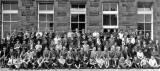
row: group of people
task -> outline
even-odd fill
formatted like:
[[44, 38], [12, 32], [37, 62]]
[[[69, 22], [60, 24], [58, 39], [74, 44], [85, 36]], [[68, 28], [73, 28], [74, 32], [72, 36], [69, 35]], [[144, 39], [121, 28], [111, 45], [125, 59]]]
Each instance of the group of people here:
[[110, 29], [106, 32], [86, 32], [82, 31], [80, 34], [79, 30], [76, 30], [76, 32], [67, 32], [63, 33], [51, 32], [31, 32], [27, 31], [23, 32], [18, 32], [14, 31], [13, 33], [6, 36], [5, 38], [1, 39], [0, 50], [0, 67], [5, 68], [7, 67], [11, 69], [43, 69], [62, 69], [66, 68], [71, 69], [75, 68], [76, 69], [84, 69], [88, 68], [93, 69], [99, 68], [97, 69], [118, 68], [128, 68], [126, 69], [135, 68], [159, 68], [160, 66], [160, 45], [158, 39], [154, 40], [151, 40], [150, 35], [149, 33], [146, 33], [145, 36], [141, 32], [131, 31], [118, 30], [118, 31], [114, 30], [114, 32], [110, 32]]

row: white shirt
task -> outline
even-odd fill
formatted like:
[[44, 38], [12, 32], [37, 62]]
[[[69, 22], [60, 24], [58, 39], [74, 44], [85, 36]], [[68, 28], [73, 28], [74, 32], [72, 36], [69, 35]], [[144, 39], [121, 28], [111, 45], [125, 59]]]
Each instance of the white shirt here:
[[154, 59], [149, 59], [149, 62], [148, 62], [151, 67], [153, 67], [157, 66], [157, 61]]
[[38, 44], [35, 46], [36, 50], [37, 50], [43, 47], [41, 46], [43, 45], [38, 45]]
[[73, 33], [72, 32], [68, 32], [67, 37], [72, 37]]
[[143, 52], [137, 52], [137, 56], [139, 59], [143, 59], [144, 55]]
[[89, 45], [83, 45], [84, 52], [85, 51], [89, 51]]
[[42, 36], [44, 34], [41, 32], [37, 32], [36, 35], [37, 37], [38, 35]]
[[135, 44], [135, 38], [131, 38], [131, 43], [134, 44]]
[[123, 33], [118, 33], [118, 34], [121, 40], [122, 38], [123, 40]]
[[55, 44], [58, 44], [61, 39], [62, 38], [56, 37], [54, 39]]
[[91, 35], [93, 35], [93, 37], [99, 37], [99, 33], [97, 32], [95, 32]]

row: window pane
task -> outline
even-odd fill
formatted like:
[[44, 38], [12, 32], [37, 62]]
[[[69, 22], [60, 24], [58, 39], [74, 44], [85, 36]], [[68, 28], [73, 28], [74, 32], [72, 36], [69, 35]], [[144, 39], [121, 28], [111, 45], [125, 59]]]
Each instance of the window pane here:
[[10, 10], [10, 4], [4, 3], [3, 6], [3, 10]]
[[103, 25], [110, 25], [110, 15], [103, 15]]
[[117, 16], [115, 15], [111, 15], [111, 25], [114, 26], [112, 25], [117, 26]]
[[11, 21], [18, 21], [19, 17], [18, 19], [18, 14], [11, 14]]
[[53, 21], [53, 14], [47, 14], [47, 21]]
[[53, 23], [49, 23], [49, 27], [50, 29], [48, 30], [53, 30]]
[[137, 7], [140, 8], [144, 8], [144, 3], [140, 2], [138, 2]]
[[145, 30], [151, 30], [151, 23], [145, 23]]
[[85, 8], [85, 5], [84, 4], [80, 4], [79, 7], [80, 8]]
[[18, 26], [18, 22], [11, 22], [11, 31], [16, 30], [17, 30]]
[[4, 37], [6, 37], [6, 35], [10, 33], [10, 22], [3, 22], [3, 29], [4, 33], [3, 31]]
[[109, 4], [111, 5], [111, 11], [117, 11], [117, 5], [118, 4], [114, 3]]
[[137, 18], [138, 22], [144, 22], [145, 18], [144, 19], [144, 14], [138, 14]]
[[145, 14], [145, 22], [151, 22], [151, 14]]
[[138, 11], [151, 11], [152, 3], [153, 2], [138, 2], [138, 6], [137, 4], [138, 8]]
[[53, 3], [48, 3], [47, 6], [47, 10], [53, 10]]
[[110, 11], [110, 4], [108, 3], [103, 3], [103, 11]]
[[71, 23], [71, 27], [72, 31], [74, 31], [75, 33], [75, 31], [78, 27], [78, 23]]
[[151, 36], [151, 31], [145, 31], [145, 36], [148, 32], [149, 36]]
[[78, 8], [78, 5], [74, 4], [73, 5], [72, 3], [71, 8]]
[[3, 14], [3, 21], [10, 21], [10, 14]]
[[46, 14], [39, 14], [39, 21], [46, 21]]
[[137, 24], [138, 30], [144, 30], [144, 23], [139, 23]]
[[13, 3], [12, 5], [11, 3], [11, 10], [18, 10], [18, 4], [17, 3]]
[[74, 22], [78, 22], [78, 14], [72, 14], [71, 17], [71, 21]]
[[150, 2], [146, 3], [145, 2], [144, 8], [145, 6], [145, 11], [151, 11], [152, 5], [152, 3]]
[[44, 3], [40, 3], [39, 6], [39, 10], [46, 10], [46, 4]]
[[85, 14], [79, 14], [79, 22], [85, 22]]
[[46, 26], [47, 26], [45, 22], [40, 22], [39, 25], [39, 30], [42, 32], [44, 32], [46, 28]]
[[85, 30], [85, 23], [79, 23], [79, 29], [81, 32], [84, 28]]

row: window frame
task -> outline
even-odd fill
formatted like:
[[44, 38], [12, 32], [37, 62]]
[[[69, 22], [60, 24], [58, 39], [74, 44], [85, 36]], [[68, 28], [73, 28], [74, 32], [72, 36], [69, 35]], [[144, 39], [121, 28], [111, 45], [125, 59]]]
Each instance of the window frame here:
[[[17, 14], [18, 17], [18, 3], [9, 3], [10, 7], [10, 9], [8, 10], [4, 10], [4, 3], [2, 3], [2, 29], [1, 33], [2, 31], [2, 36], [0, 37], [4, 38], [4, 23], [8, 22], [10, 26], [9, 27], [9, 32], [11, 35], [12, 31], [12, 24], [10, 23], [18, 23], [19, 20], [15, 21], [12, 21], [11, 18], [12, 18], [11, 15], [13, 14]], [[11, 16], [9, 18], [11, 19], [8, 21], [4, 21], [4, 14], [9, 14]], [[17, 10], [12, 10], [11, 8], [11, 4], [17, 4]]]
[[[144, 15], [144, 18], [143, 22], [139, 22], [138, 20], [137, 24], [140, 23], [146, 24], [147, 23], [151, 23], [151, 28], [150, 32], [151, 30], [150, 36], [153, 41], [153, 4], [150, 9], [152, 10], [145, 10], [145, 7], [143, 8], [144, 10], [139, 10], [138, 6], [137, 9], [137, 15], [142, 14]], [[151, 15], [151, 22], [146, 22], [146, 18], [145, 17], [147, 14]], [[149, 30], [145, 30], [145, 24], [144, 26], [144, 30], [142, 31], [147, 31]], [[145, 33], [143, 34], [144, 36], [145, 38]], [[138, 25], [137, 26], [138, 28]], [[138, 31], [139, 31], [139, 30], [138, 29]], [[141, 31], [141, 30], [140, 29], [140, 31]]]
[[[105, 3], [102, 3], [102, 25], [103, 29], [114, 29], [119, 27], [119, 9], [118, 5], [119, 7], [118, 3], [116, 3], [117, 5], [117, 10], [115, 11], [103, 11], [103, 4]], [[104, 25], [103, 18], [104, 15], [111, 15], [112, 14], [117, 16], [117, 25], [116, 26], [109, 24], [111, 25]]]
[[[40, 4], [42, 4], [43, 2], [39, 2], [38, 4], [38, 27], [37, 25], [38, 29], [38, 32], [42, 31], [45, 32], [43, 31], [54, 31], [54, 7], [54, 3], [47, 3], [44, 2], [45, 5], [46, 4], [46, 9], [44, 10], [40, 10]], [[45, 14], [46, 16], [46, 21], [41, 21], [39, 20], [40, 18], [40, 14]], [[52, 22], [47, 20], [47, 16], [48, 14], [52, 14], [53, 16], [53, 21]], [[53, 4], [53, 10], [48, 10], [47, 8], [47, 4]], [[44, 26], [45, 30], [41, 30], [40, 27], [40, 23], [43, 23], [41, 22], [45, 23], [46, 26], [45, 27]], [[48, 25], [50, 25], [50, 23], [53, 23], [53, 25], [52, 30], [50, 30], [50, 27], [48, 30]]]
[[[85, 25], [84, 31], [85, 30], [86, 32], [86, 25], [87, 19], [86, 8], [86, 4], [84, 4], [85, 6], [85, 8], [79, 8], [79, 5], [78, 8], [72, 8], [72, 3], [70, 6], [70, 30], [73, 31], [75, 30], [72, 30], [72, 23], [78, 23], [78, 29], [79, 29], [79, 25], [80, 23], [84, 23]], [[74, 14], [78, 15], [78, 22], [72, 22], [72, 15], [74, 15]], [[85, 21], [84, 22], [80, 22], [79, 19], [79, 15], [81, 14], [85, 15]], [[78, 30], [81, 31], [82, 31], [82, 30]]]
[[86, 4], [84, 4], [85, 6], [85, 8], [79, 8], [79, 5], [82, 5], [80, 4], [78, 4], [78, 8], [72, 8], [72, 3], [70, 6], [70, 10], [71, 14], [76, 14], [80, 13], [81, 14], [86, 14]]

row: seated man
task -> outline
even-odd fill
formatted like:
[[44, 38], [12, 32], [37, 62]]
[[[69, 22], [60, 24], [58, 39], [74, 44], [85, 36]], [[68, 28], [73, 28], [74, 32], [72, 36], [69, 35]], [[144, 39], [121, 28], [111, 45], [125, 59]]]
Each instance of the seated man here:
[[20, 69], [22, 62], [23, 61], [19, 58], [18, 58], [14, 61], [14, 65], [16, 69]]
[[120, 57], [118, 65], [120, 68], [126, 68], [125, 58], [124, 57]]
[[38, 66], [37, 69], [42, 68], [43, 62], [44, 62], [44, 58], [41, 56], [42, 57], [38, 58], [37, 62]]
[[83, 58], [82, 63], [83, 68], [87, 68], [89, 63], [88, 60], [88, 56], [87, 58], [84, 54]]
[[70, 55], [67, 59], [66, 63], [69, 69], [73, 66], [73, 60], [71, 56]]
[[150, 67], [153, 68], [158, 68], [159, 67], [155, 58], [153, 57], [155, 56], [151, 56], [151, 57], [148, 62]]
[[133, 60], [132, 64], [133, 62], [132, 67], [135, 68], [139, 68], [140, 66], [140, 59], [137, 58], [137, 56], [134, 56]]
[[43, 63], [45, 68], [49, 69], [49, 64], [50, 52], [46, 46], [45, 49], [43, 52], [44, 62]]
[[0, 65], [3, 67], [1, 68], [6, 67], [7, 59], [7, 51], [6, 47], [3, 47], [3, 49], [0, 54]]
[[59, 66], [62, 68], [64, 68], [66, 64], [66, 60], [62, 57], [64, 56], [60, 56], [59, 60], [58, 58]]
[[49, 59], [49, 66], [53, 69], [54, 69], [58, 66], [58, 62], [55, 56], [53, 56], [53, 57]]
[[76, 69], [80, 69], [81, 65], [81, 61], [78, 56], [77, 56], [75, 60], [74, 61], [74, 65]]
[[109, 62], [110, 67], [115, 67], [114, 57], [115, 55], [115, 50], [113, 45], [110, 52], [109, 50], [109, 60], [110, 64]]
[[99, 68], [102, 68], [105, 62], [106, 61], [102, 58], [104, 57], [99, 56], [101, 57], [96, 57], [96, 59], [95, 59], [97, 64]]
[[14, 68], [14, 62], [13, 64], [14, 56], [12, 54], [8, 61], [7, 65], [8, 65], [10, 69]]
[[92, 68], [96, 68], [96, 64], [97, 64], [95, 60], [96, 59], [91, 58], [90, 57], [88, 66], [92, 69]]
[[138, 50], [137, 55], [138, 59], [142, 60], [144, 58], [144, 54], [140, 48], [139, 51]]
[[140, 64], [141, 67], [144, 68], [148, 68], [149, 67], [148, 60], [145, 56], [141, 61]]
[[114, 59], [114, 63], [115, 65], [113, 66], [118, 67], [117, 64], [118, 66], [118, 61], [121, 56], [122, 52], [121, 54], [120, 47], [118, 45], [116, 48], [115, 55], [113, 59]]
[[[30, 61], [31, 61], [32, 55], [30, 53], [32, 52], [29, 50], [25, 54], [23, 54], [24, 57], [22, 57], [22, 66], [23, 68], [26, 68], [26, 69], [29, 68], [30, 65]], [[22, 55], [22, 54], [21, 54]]]
[[126, 68], [131, 68], [132, 64], [132, 63], [129, 56], [127, 56], [127, 59], [125, 61]]
[[109, 53], [107, 48], [105, 47], [103, 52], [102, 53], [103, 58], [105, 62], [104, 64], [105, 68], [108, 68], [109, 66]]

